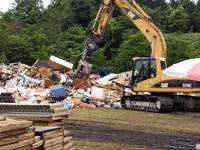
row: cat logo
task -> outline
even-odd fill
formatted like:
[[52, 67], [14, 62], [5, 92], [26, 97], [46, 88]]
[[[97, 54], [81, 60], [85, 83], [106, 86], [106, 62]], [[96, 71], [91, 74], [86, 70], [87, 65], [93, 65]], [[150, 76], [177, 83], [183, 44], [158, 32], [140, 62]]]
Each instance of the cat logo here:
[[161, 83], [161, 88], [168, 88], [168, 83]]
[[133, 19], [135, 16], [135, 14], [130, 10], [128, 13], [129, 17]]

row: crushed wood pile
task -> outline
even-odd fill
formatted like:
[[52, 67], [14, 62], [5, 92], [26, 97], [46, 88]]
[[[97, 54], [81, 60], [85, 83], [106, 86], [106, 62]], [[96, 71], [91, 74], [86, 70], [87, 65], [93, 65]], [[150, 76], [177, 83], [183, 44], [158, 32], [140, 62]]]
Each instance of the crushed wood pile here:
[[[121, 108], [120, 102], [123, 91], [127, 94], [135, 94], [128, 90], [123, 90], [124, 88], [128, 89], [129, 85], [129, 81], [131, 76], [130, 72], [126, 72], [121, 74], [115, 74], [111, 73], [103, 76], [98, 72], [92, 72], [87, 80], [83, 79], [79, 79], [75, 78], [76, 70], [73, 70], [73, 64], [61, 59], [54, 56], [50, 56], [49, 61], [39, 60], [38, 58], [32, 66], [27, 65], [20, 62], [16, 63], [12, 63], [8, 66], [4, 65], [0, 65], [0, 103], [37, 104], [45, 104], [54, 103], [63, 104], [63, 107], [74, 108], [94, 108], [98, 107], [117, 108]], [[49, 124], [54, 122], [45, 122]]]

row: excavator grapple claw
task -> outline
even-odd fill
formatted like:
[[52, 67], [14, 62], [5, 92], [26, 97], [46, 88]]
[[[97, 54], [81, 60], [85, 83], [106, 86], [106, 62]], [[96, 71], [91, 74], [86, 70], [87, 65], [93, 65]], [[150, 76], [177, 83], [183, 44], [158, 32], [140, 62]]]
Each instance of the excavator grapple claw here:
[[89, 61], [84, 61], [81, 59], [80, 61], [79, 59], [79, 63], [76, 73], [75, 78], [76, 78], [80, 79], [84, 77], [84, 78], [86, 81], [89, 76], [93, 65], [88, 62]]

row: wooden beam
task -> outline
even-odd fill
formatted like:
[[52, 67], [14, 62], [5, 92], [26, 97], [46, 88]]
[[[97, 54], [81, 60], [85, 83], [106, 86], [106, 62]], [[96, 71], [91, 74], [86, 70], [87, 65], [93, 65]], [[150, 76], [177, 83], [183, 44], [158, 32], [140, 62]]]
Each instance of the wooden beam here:
[[61, 140], [54, 141], [50, 143], [45, 143], [44, 146], [45, 150], [47, 147], [50, 147], [59, 143], [62, 143], [63, 145], [63, 139], [59, 139]]
[[42, 140], [40, 140], [32, 144], [31, 149], [32, 150], [37, 148], [41, 146], [43, 146], [41, 145], [45, 142]]
[[62, 131], [48, 136], [44, 136], [43, 139], [46, 140], [52, 139], [60, 136], [63, 136], [63, 132]]
[[72, 140], [72, 136], [68, 136], [70, 137], [65, 137], [64, 140], [63, 144], [64, 143], [66, 143]]
[[16, 143], [11, 144], [2, 146], [1, 147], [0, 146], [1, 150], [11, 150], [15, 149], [29, 145], [33, 144], [34, 142], [34, 138], [31, 139], [20, 141]]
[[9, 131], [12, 130], [20, 129], [32, 126], [33, 124], [33, 122], [31, 121], [0, 121], [0, 133], [3, 132]]
[[15, 130], [8, 131], [0, 133], [0, 138], [4, 138], [10, 136], [18, 134], [21, 134], [27, 132], [29, 129], [29, 127], [24, 128]]
[[0, 146], [5, 145], [12, 143], [19, 142], [17, 141], [22, 141], [28, 139], [30, 139], [34, 137], [35, 133], [34, 132], [32, 133], [18, 134], [19, 135], [10, 136], [5, 138], [1, 138], [0, 141]]
[[73, 145], [74, 144], [70, 142], [70, 143], [65, 144], [63, 148], [63, 150], [66, 150], [72, 147]]

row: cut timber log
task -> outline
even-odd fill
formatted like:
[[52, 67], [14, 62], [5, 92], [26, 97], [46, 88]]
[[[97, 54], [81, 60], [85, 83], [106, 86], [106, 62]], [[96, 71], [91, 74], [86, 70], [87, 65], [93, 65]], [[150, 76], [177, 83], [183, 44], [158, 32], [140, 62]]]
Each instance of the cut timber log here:
[[2, 146], [1, 145], [0, 150], [11, 150], [26, 146], [30, 145], [34, 143], [34, 138], [30, 139], [18, 142], [7, 145]]
[[29, 127], [33, 125], [33, 122], [31, 121], [0, 121], [0, 132], [6, 132], [7, 131], [19, 129]]
[[4, 138], [0, 139], [0, 146], [5, 145], [16, 142], [21, 141], [28, 139], [30, 139], [34, 137], [35, 133], [34, 132], [32, 133], [28, 133], [20, 134], [12, 136], [11, 136]]

